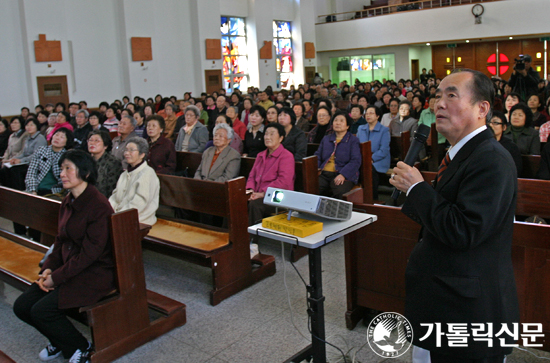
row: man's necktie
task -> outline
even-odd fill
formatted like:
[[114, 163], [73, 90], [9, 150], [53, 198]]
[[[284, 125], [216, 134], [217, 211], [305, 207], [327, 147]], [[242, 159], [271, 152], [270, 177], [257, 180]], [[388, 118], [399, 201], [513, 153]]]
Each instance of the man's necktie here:
[[447, 168], [451, 160], [448, 152], [445, 157], [442, 161], [438, 169], [436, 181], [437, 180], [438, 183], [442, 177], [443, 173]]

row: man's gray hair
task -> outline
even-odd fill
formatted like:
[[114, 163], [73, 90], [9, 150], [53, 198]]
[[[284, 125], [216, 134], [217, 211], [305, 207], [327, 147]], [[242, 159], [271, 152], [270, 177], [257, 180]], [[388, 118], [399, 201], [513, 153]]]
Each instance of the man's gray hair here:
[[137, 120], [133, 117], [129, 115], [123, 115], [122, 118], [124, 118], [128, 119], [131, 123], [132, 127], [135, 129], [137, 126]]
[[216, 131], [220, 129], [222, 129], [226, 130], [228, 140], [232, 140], [233, 136], [233, 132], [234, 132], [231, 126], [224, 122], [216, 125], [213, 130], [213, 134], [215, 135]]
[[83, 113], [85, 117], [86, 119], [87, 117], [88, 119], [89, 115], [88, 111], [83, 109], [80, 109], [77, 111], [75, 116], [79, 114], [79, 113]]

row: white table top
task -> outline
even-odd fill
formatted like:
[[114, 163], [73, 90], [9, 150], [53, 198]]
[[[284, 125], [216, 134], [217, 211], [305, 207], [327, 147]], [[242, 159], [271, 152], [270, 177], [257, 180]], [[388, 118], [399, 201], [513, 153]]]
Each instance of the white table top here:
[[323, 231], [304, 237], [299, 237], [273, 230], [262, 227], [261, 223], [248, 227], [248, 233], [281, 241], [287, 243], [313, 249], [319, 247], [335, 240], [345, 235], [361, 228], [377, 220], [377, 215], [353, 212], [350, 220], [346, 221], [338, 221], [326, 219], [305, 213], [293, 212], [292, 216], [310, 220], [319, 221], [323, 223]]

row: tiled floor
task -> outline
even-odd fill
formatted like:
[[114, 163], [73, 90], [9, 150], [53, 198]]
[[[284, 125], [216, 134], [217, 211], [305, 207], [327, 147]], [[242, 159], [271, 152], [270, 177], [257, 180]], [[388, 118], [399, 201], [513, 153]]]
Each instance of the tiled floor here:
[[[286, 261], [286, 279], [288, 294], [284, 284], [285, 276], [281, 245], [275, 241], [261, 240], [260, 245], [261, 251], [276, 256], [277, 274], [214, 306], [209, 305], [210, 270], [146, 250], [144, 256], [147, 284], [148, 288], [187, 304], [187, 324], [137, 349], [121, 358], [117, 362], [204, 362], [212, 363], [235, 362], [243, 363], [282, 362], [307, 345], [308, 331], [304, 285], [290, 264]], [[385, 362], [400, 363], [412, 361], [410, 352], [397, 359], [384, 359], [374, 354], [366, 343], [366, 327], [361, 323], [352, 331], [346, 330], [344, 316], [346, 308], [344, 260], [344, 241], [340, 240], [323, 248], [323, 285], [325, 297], [326, 335], [328, 341], [338, 346], [357, 362]], [[7, 285], [0, 284], [0, 349], [20, 363], [38, 362], [37, 353], [48, 343], [41, 335], [15, 317], [12, 311], [12, 304], [20, 292]], [[508, 363], [531, 362], [542, 362], [526, 353], [516, 350], [508, 359]], [[308, 270], [307, 257], [295, 264], [303, 277], [308, 281]], [[328, 356], [331, 362], [343, 361], [337, 351], [329, 347]], [[295, 328], [292, 323], [288, 300], [292, 305]], [[550, 357], [549, 353], [536, 351], [537, 355]], [[88, 328], [79, 325], [82, 331], [89, 335]], [[58, 363], [64, 360], [59, 358], [51, 362]], [[287, 245], [284, 253], [290, 253]]]

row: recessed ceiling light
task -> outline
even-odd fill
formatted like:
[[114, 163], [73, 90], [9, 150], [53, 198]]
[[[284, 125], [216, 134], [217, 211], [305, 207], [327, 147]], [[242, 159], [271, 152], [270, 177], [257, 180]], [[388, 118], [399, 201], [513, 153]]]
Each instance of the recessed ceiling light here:
[[511, 36], [508, 38], [511, 40], [514, 38]]
[[431, 46], [430, 45], [429, 41], [428, 43], [426, 43], [427, 46]]
[[464, 42], [468, 43], [471, 41], [467, 40]]

